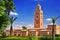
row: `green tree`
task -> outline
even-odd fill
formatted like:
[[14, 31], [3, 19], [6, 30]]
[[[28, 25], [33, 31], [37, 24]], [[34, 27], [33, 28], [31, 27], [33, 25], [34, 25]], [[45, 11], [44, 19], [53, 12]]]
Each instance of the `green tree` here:
[[0, 7], [3, 7], [4, 8], [4, 12], [8, 15], [10, 14], [10, 11], [14, 11], [15, 7], [14, 5], [14, 1], [12, 0], [1, 0], [0, 3]]
[[4, 5], [4, 1], [0, 0], [0, 35], [4, 36], [2, 35], [6, 32], [4, 32], [5, 28], [9, 25], [9, 19], [5, 12], [3, 11], [5, 10]]
[[55, 40], [55, 35], [54, 30], [54, 26], [56, 22], [56, 21], [60, 16], [56, 17], [52, 17], [52, 21], [53, 25], [52, 30], [52, 40]]
[[[15, 7], [13, 1], [14, 0], [0, 0], [0, 23], [1, 21], [0, 25], [0, 32], [2, 29], [1, 28], [4, 28], [2, 27], [6, 28], [4, 26], [7, 26], [9, 18], [8, 17], [10, 13], [10, 11], [14, 11]], [[3, 14], [4, 14], [4, 15], [3, 16]], [[6, 21], [6, 19], [7, 19], [7, 20]]]
[[18, 18], [16, 17], [11, 16], [9, 17], [10, 21], [10, 26], [11, 24], [10, 31], [10, 35], [12, 36], [13, 29], [13, 25], [14, 21]]
[[28, 28], [26, 26], [22, 26], [23, 31], [24, 30]]
[[5, 2], [5, 6], [6, 10], [5, 11], [7, 14], [8, 16], [10, 13], [10, 11], [14, 11], [15, 7], [13, 1], [14, 0], [4, 0]]
[[0, 16], [0, 34], [2, 34], [7, 26], [9, 25], [9, 19], [7, 15], [5, 14], [4, 14]]
[[1, 17], [4, 13], [5, 8], [4, 7], [4, 2], [0, 2], [0, 15]]

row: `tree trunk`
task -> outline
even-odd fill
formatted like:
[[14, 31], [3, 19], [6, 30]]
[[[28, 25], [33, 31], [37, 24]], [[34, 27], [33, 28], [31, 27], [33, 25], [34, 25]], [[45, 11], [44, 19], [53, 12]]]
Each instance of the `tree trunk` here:
[[10, 36], [12, 36], [13, 28], [11, 23], [10, 32]]
[[6, 9], [6, 13], [9, 17], [9, 14], [10, 10]]
[[53, 23], [52, 32], [52, 40], [55, 40], [55, 34], [54, 29], [54, 25]]
[[5, 11], [8, 16], [9, 16], [10, 9], [9, 6], [9, 2], [7, 1], [5, 1], [5, 6], [6, 10]]

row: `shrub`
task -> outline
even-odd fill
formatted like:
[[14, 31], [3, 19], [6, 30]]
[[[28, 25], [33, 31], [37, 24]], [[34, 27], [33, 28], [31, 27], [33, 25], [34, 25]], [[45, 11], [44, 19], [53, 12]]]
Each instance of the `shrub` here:
[[60, 34], [55, 34], [56, 37], [60, 37]]
[[51, 38], [45, 37], [39, 37], [38, 40], [51, 40]]

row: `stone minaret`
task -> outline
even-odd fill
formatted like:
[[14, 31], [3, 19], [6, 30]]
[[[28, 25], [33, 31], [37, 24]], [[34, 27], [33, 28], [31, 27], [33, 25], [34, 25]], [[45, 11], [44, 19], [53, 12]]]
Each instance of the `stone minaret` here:
[[43, 28], [43, 12], [42, 12], [40, 4], [38, 4], [35, 11], [34, 16], [34, 28]]

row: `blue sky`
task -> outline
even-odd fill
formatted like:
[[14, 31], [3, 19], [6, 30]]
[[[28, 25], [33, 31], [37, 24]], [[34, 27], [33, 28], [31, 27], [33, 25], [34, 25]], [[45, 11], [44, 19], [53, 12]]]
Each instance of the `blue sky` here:
[[[17, 27], [24, 25], [28, 27], [33, 27], [34, 25], [34, 12], [38, 3], [38, 0], [14, 0], [15, 7], [16, 7], [15, 11], [18, 15], [17, 14], [18, 19], [14, 22], [14, 26], [19, 26]], [[60, 15], [60, 0], [39, 0], [39, 2], [43, 11], [44, 24], [44, 26], [49, 25], [47, 24], [51, 24], [51, 17], [55, 16], [55, 17]], [[58, 19], [57, 24], [60, 25], [60, 20], [59, 21]]]

